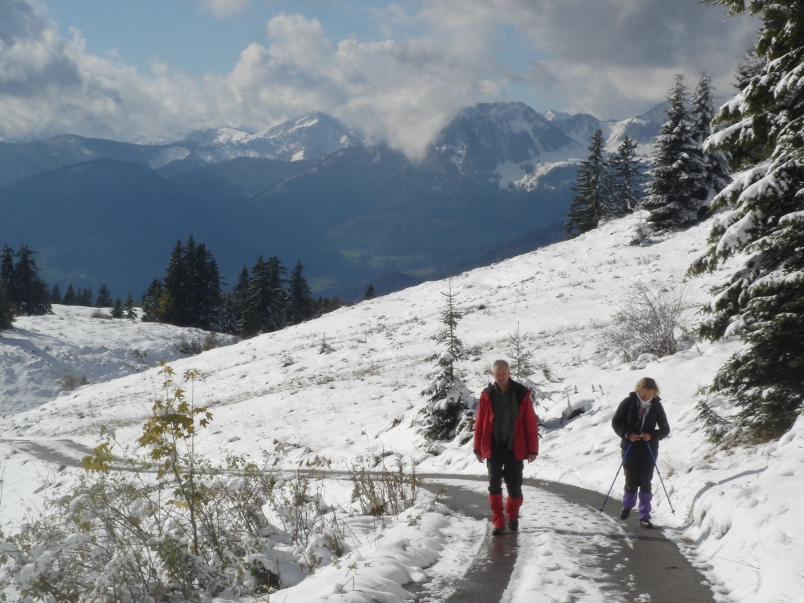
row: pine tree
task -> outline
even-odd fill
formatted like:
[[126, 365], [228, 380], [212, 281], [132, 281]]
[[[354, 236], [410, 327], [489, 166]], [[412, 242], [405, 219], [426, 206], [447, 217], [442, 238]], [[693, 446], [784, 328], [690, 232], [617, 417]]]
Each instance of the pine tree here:
[[702, 310], [712, 315], [700, 328], [700, 335], [713, 340], [728, 335], [738, 336], [745, 345], [719, 371], [709, 392], [731, 399], [737, 411], [726, 433], [761, 441], [776, 438], [789, 429], [802, 411], [804, 395], [804, 252], [804, 197], [798, 192], [804, 189], [804, 139], [801, 135], [801, 124], [804, 119], [804, 89], [798, 85], [799, 75], [804, 69], [804, 17], [798, 0], [755, 0], [748, 5], [741, 0], [709, 1], [727, 6], [731, 15], [749, 12], [763, 17], [755, 52], [763, 67], [748, 75], [737, 95], [718, 111], [715, 122], [724, 129], [710, 136], [705, 145], [710, 150], [736, 153], [755, 162], [713, 200], [712, 210], [725, 210], [710, 233], [708, 253], [691, 266], [691, 273], [712, 270], [737, 253], [748, 256], [726, 285], [713, 291], [714, 299]]
[[125, 318], [132, 320], [136, 320], [137, 316], [134, 306], [134, 301], [130, 291], [127, 296], [126, 300], [123, 306], [125, 313]]
[[51, 304], [62, 304], [62, 296], [59, 287], [57, 283], [53, 288], [51, 292]]
[[236, 333], [245, 338], [251, 337], [259, 333], [260, 329], [259, 315], [256, 311], [256, 307], [250, 303], [251, 287], [251, 279], [247, 267], [243, 265], [236, 284], [233, 291], [233, 296], [234, 312], [236, 320]]
[[376, 294], [374, 289], [373, 284], [369, 284], [364, 294], [363, 299], [364, 300], [370, 300], [376, 298]]
[[712, 123], [715, 111], [712, 85], [710, 76], [704, 72], [697, 82], [691, 100], [691, 108], [692, 132], [703, 167], [703, 187], [696, 197], [703, 202], [699, 211], [708, 209], [713, 197], [731, 183], [731, 172], [728, 155], [722, 152], [711, 150], [707, 152], [703, 152], [703, 145], [712, 132]]
[[70, 283], [63, 299], [63, 304], [69, 306], [76, 305], [77, 297], [74, 289], [72, 283]]
[[29, 316], [42, 315], [51, 311], [50, 293], [45, 283], [38, 275], [39, 271], [34, 256], [37, 252], [31, 250], [26, 246], [22, 246], [19, 251], [14, 254], [17, 258], [10, 281], [6, 286], [11, 302], [20, 314]]
[[586, 161], [582, 161], [578, 165], [575, 184], [570, 188], [575, 192], [570, 207], [568, 215], [569, 220], [565, 223], [565, 231], [572, 236], [589, 231], [597, 226], [602, 215], [609, 183], [607, 166], [604, 155], [605, 150], [602, 130], [596, 130], [593, 135], [591, 143], [587, 150], [591, 151]]
[[115, 319], [120, 319], [124, 318], [124, 311], [123, 304], [120, 298], [118, 296], [114, 302], [111, 313], [111, 317]]
[[11, 328], [14, 317], [13, 307], [9, 298], [6, 292], [4, 281], [0, 278], [0, 331]]
[[93, 296], [92, 291], [89, 287], [85, 289], [79, 289], [77, 296], [77, 300], [76, 305], [88, 307], [93, 307]]
[[5, 245], [0, 255], [0, 282], [4, 285], [6, 294], [11, 304], [14, 305], [15, 293], [14, 288], [15, 284], [14, 271], [14, 260], [15, 254], [12, 249]]
[[705, 188], [701, 155], [695, 140], [688, 108], [688, 96], [686, 87], [683, 82], [683, 76], [678, 75], [674, 86], [669, 93], [670, 106], [667, 112], [668, 120], [661, 127], [655, 143], [654, 167], [647, 172], [651, 179], [648, 183], [643, 207], [651, 212], [648, 221], [660, 230], [677, 229], [690, 226], [698, 220], [703, 201], [699, 197]]
[[156, 321], [159, 319], [158, 312], [159, 307], [163, 294], [163, 285], [161, 280], [154, 278], [142, 296], [142, 320], [148, 322]]
[[284, 325], [284, 310], [285, 306], [284, 275], [286, 271], [277, 257], [271, 257], [265, 262], [261, 255], [252, 269], [249, 284], [249, 296], [246, 314], [255, 317], [259, 329], [263, 332], [271, 332], [281, 329]]
[[639, 206], [642, 196], [641, 190], [644, 179], [640, 163], [635, 157], [636, 142], [626, 135], [617, 149], [617, 152], [608, 159], [608, 164], [611, 174], [611, 190], [603, 206], [603, 215], [607, 218], [617, 218], [632, 212]]
[[163, 294], [160, 299], [160, 304], [157, 310], [157, 315], [160, 321], [181, 326], [188, 326], [187, 307], [187, 271], [185, 249], [180, 239], [174, 247], [169, 260], [163, 284]]
[[286, 311], [286, 323], [291, 325], [300, 323], [311, 318], [314, 313], [314, 301], [311, 295], [311, 291], [303, 274], [303, 267], [300, 260], [292, 272], [288, 282], [288, 289]]
[[453, 292], [448, 280], [448, 293], [442, 293], [445, 299], [445, 307], [440, 316], [440, 322], [445, 327], [439, 342], [446, 348], [436, 356], [436, 365], [428, 376], [431, 383], [420, 393], [427, 398], [427, 403], [420, 412], [419, 423], [423, 426], [422, 433], [430, 441], [453, 439], [458, 432], [467, 410], [474, 406], [474, 399], [459, 377], [455, 363], [464, 357], [464, 345], [457, 335], [457, 323], [463, 317], [456, 304], [457, 293]]
[[204, 244], [196, 244], [193, 236], [190, 236], [185, 247], [180, 240], [175, 245], [171, 255], [163, 284], [163, 291], [155, 313], [159, 320], [176, 325], [218, 330], [217, 322], [222, 300], [221, 281], [216, 261]]
[[99, 308], [106, 308], [111, 307], [113, 303], [111, 295], [108, 289], [104, 283], [100, 288], [98, 292], [95, 305]]

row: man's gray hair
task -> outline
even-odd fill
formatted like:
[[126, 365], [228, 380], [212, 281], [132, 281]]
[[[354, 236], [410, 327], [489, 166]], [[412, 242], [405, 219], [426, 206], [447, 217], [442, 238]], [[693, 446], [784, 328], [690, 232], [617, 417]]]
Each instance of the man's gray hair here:
[[510, 370], [510, 369], [509, 365], [507, 361], [503, 359], [499, 359], [494, 361], [492, 368], [494, 370], [501, 366], [503, 366]]

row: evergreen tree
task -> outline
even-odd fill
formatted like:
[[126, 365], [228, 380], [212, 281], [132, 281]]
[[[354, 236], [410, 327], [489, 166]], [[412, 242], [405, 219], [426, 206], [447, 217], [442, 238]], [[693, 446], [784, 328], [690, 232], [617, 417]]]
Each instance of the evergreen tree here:
[[96, 302], [96, 307], [101, 308], [106, 308], [111, 307], [113, 303], [111, 295], [108, 289], [104, 283], [100, 288], [97, 295]]
[[315, 309], [315, 303], [311, 295], [311, 291], [303, 274], [303, 267], [300, 260], [291, 273], [288, 283], [288, 287], [286, 311], [285, 315], [287, 324], [291, 325], [300, 323], [313, 317]]
[[608, 159], [608, 166], [611, 172], [611, 188], [603, 207], [603, 215], [608, 218], [616, 218], [632, 212], [639, 206], [642, 196], [641, 192], [644, 179], [640, 163], [635, 157], [636, 142], [626, 135], [617, 149], [617, 152]]
[[123, 303], [119, 297], [117, 297], [114, 302], [111, 313], [111, 317], [115, 319], [121, 319], [125, 317]]
[[31, 250], [26, 246], [22, 246], [19, 251], [14, 254], [17, 258], [10, 281], [6, 285], [11, 302], [21, 315], [42, 315], [51, 311], [50, 293], [45, 283], [38, 275], [39, 270], [34, 259], [35, 252]]
[[135, 320], [137, 316], [134, 306], [134, 301], [132, 296], [130, 292], [129, 292], [123, 307], [125, 311], [125, 318]]
[[651, 178], [646, 189], [647, 194], [642, 206], [651, 212], [648, 221], [660, 230], [684, 228], [694, 223], [698, 220], [700, 210], [704, 202], [700, 197], [705, 187], [701, 154], [695, 140], [688, 108], [688, 94], [681, 75], [676, 75], [676, 85], [671, 89], [668, 98], [670, 105], [667, 114], [668, 120], [661, 127], [655, 143], [654, 167], [647, 172]]
[[77, 301], [76, 305], [88, 307], [93, 307], [93, 296], [92, 291], [89, 287], [85, 289], [79, 289], [77, 296]]
[[369, 284], [369, 285], [366, 290], [363, 297], [363, 300], [369, 300], [374, 299], [376, 298], [376, 294], [374, 289], [373, 284]]
[[[233, 291], [233, 298], [234, 312], [236, 320], [236, 333], [245, 338], [251, 337], [260, 332], [260, 325], [259, 316], [254, 305], [251, 302], [251, 279], [247, 267], [243, 265], [236, 284]], [[262, 260], [261, 256], [258, 262]]]
[[9, 298], [6, 292], [4, 281], [0, 278], [0, 331], [11, 328], [13, 321], [13, 307]]
[[163, 285], [163, 294], [160, 299], [160, 305], [157, 311], [158, 319], [164, 322], [181, 326], [187, 326], [189, 321], [187, 315], [187, 266], [185, 249], [180, 239], [174, 247], [167, 267]]
[[474, 399], [459, 377], [455, 363], [464, 357], [464, 345], [457, 335], [457, 323], [463, 317], [456, 304], [457, 293], [453, 292], [448, 280], [448, 293], [441, 293], [445, 298], [445, 307], [440, 316], [440, 322], [445, 327], [439, 342], [446, 348], [436, 356], [436, 365], [428, 376], [430, 383], [422, 392], [428, 401], [420, 413], [419, 423], [423, 426], [423, 435], [431, 441], [452, 439], [458, 433], [463, 431], [460, 427], [468, 409], [474, 407]]
[[217, 264], [212, 255], [203, 244], [197, 245], [191, 235], [185, 247], [180, 240], [175, 245], [169, 261], [163, 285], [163, 290], [156, 313], [159, 320], [180, 326], [188, 326], [217, 330], [217, 321], [222, 300], [221, 281]]
[[525, 334], [520, 334], [519, 325], [517, 325], [517, 329], [515, 333], [509, 336], [507, 340], [506, 353], [511, 360], [510, 368], [511, 376], [520, 381], [524, 380], [534, 373], [535, 369], [532, 362], [533, 358], [533, 353], [525, 347]]
[[62, 296], [59, 287], [57, 283], [53, 288], [51, 292], [51, 304], [62, 304]]
[[233, 292], [221, 294], [221, 304], [217, 320], [219, 332], [235, 335], [239, 334], [241, 331], [239, 324], [235, 296]]
[[254, 318], [257, 327], [263, 332], [271, 332], [281, 329], [284, 325], [284, 310], [285, 306], [284, 275], [286, 271], [277, 257], [271, 257], [265, 262], [261, 255], [252, 269], [249, 284], [249, 296], [246, 315]]
[[602, 131], [598, 129], [594, 132], [589, 150], [590, 154], [586, 160], [579, 163], [577, 170], [575, 183], [571, 188], [575, 193], [571, 203], [568, 215], [569, 220], [565, 223], [565, 231], [572, 236], [589, 231], [597, 226], [603, 212], [609, 182], [604, 154], [604, 141]]
[[148, 322], [158, 321], [158, 312], [163, 294], [163, 285], [161, 280], [154, 278], [142, 296], [142, 320]]
[[65, 305], [76, 305], [77, 297], [73, 287], [72, 283], [69, 285], [62, 302]]
[[[799, 191], [804, 190], [804, 139], [801, 135], [801, 124], [804, 119], [804, 89], [797, 84], [804, 65], [804, 16], [798, 0], [755, 0], [748, 4], [740, 0], [709, 1], [727, 6], [731, 15], [746, 13], [759, 14], [763, 17], [755, 52], [764, 65], [742, 83], [737, 95], [717, 112], [716, 124], [725, 128], [709, 137], [705, 146], [710, 150], [738, 153], [755, 162], [712, 201], [712, 210], [725, 209], [710, 235], [708, 253], [691, 266], [691, 273], [711, 270], [738, 253], [747, 257], [725, 286], [713, 290], [714, 300], [702, 309], [712, 317], [700, 327], [700, 335], [714, 340], [727, 335], [738, 335], [745, 345], [719, 371], [710, 390], [732, 401], [737, 411], [725, 433], [760, 440], [774, 439], [789, 429], [802, 411], [804, 395], [804, 252], [804, 198]], [[705, 418], [711, 409], [704, 407], [702, 414]]]
[[0, 254], [0, 281], [5, 287], [6, 294], [13, 306], [15, 294], [14, 288], [15, 284], [14, 271], [14, 260], [15, 254], [11, 248], [4, 246], [3, 250]]
[[731, 183], [731, 173], [728, 154], [710, 149], [707, 153], [703, 151], [703, 145], [712, 132], [712, 123], [715, 111], [712, 85], [710, 76], [704, 72], [697, 82], [691, 100], [692, 133], [701, 159], [703, 170], [703, 187], [696, 197], [702, 201], [701, 209], [707, 209], [713, 197]]

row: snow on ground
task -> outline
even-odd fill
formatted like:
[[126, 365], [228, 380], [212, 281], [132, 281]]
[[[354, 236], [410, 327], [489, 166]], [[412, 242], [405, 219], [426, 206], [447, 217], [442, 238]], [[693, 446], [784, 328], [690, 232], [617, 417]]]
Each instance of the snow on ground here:
[[[74, 381], [67, 388], [80, 385], [82, 380], [92, 383], [111, 380], [156, 366], [159, 360], [173, 360], [186, 357], [176, 346], [181, 342], [203, 341], [210, 335], [205, 331], [144, 322], [137, 320], [92, 318], [93, 314], [99, 312], [108, 315], [109, 309], [100, 310], [88, 307], [53, 305], [53, 314], [39, 317], [19, 317], [14, 321], [13, 328], [0, 334], [0, 414], [7, 415], [37, 407], [61, 394], [66, 396], [65, 381]], [[234, 339], [230, 336], [216, 335], [217, 345], [226, 345]]]
[[[619, 464], [619, 442], [609, 426], [613, 411], [642, 375], [658, 380], [672, 430], [670, 438], [662, 443], [658, 462], [676, 513], [672, 514], [657, 477], [655, 483], [656, 520], [716, 586], [719, 601], [804, 601], [804, 510], [801, 506], [804, 435], [802, 421], [779, 443], [714, 454], [695, 420], [696, 393], [739, 346], [738, 341], [700, 342], [671, 357], [623, 364], [598, 352], [600, 330], [635, 283], [666, 287], [685, 286], [690, 304], [690, 326], [700, 319], [694, 309], [707, 298], [708, 287], [727, 278], [725, 271], [683, 282], [687, 266], [704, 251], [709, 222], [642, 247], [629, 246], [639, 215], [604, 225], [578, 238], [454, 277], [451, 284], [464, 315], [457, 334], [477, 353], [461, 364], [467, 385], [477, 394], [489, 381], [492, 360], [505, 356], [506, 338], [519, 328], [538, 361], [559, 378], [540, 382], [548, 399], [536, 410], [546, 426], [538, 462], [526, 466], [526, 476], [560, 481], [606, 493]], [[387, 466], [419, 464], [419, 471], [467, 474], [483, 473], [483, 466], [474, 460], [470, 445], [449, 444], [438, 457], [428, 453], [412, 422], [424, 401], [420, 394], [433, 361], [446, 282], [432, 282], [343, 309], [298, 326], [172, 362], [178, 376], [191, 367], [202, 373], [191, 389], [196, 404], [208, 404], [215, 418], [196, 440], [204, 455], [217, 458], [232, 452], [258, 460], [282, 450], [287, 465], [342, 468], [355, 461], [384, 462]], [[90, 385], [45, 402], [33, 388], [25, 403], [38, 408], [4, 417], [0, 459], [6, 472], [1, 514], [3, 529], [8, 532], [19, 520], [23, 501], [48, 480], [64, 479], [53, 469], [40, 467], [15, 439], [28, 439], [52, 447], [59, 438], [94, 447], [101, 426], [113, 427], [120, 442], [132, 444], [160, 386], [154, 369]], [[25, 328], [61, 345], [77, 329], [97, 345], [106, 345], [106, 323], [64, 316], [64, 320], [26, 319]], [[139, 324], [130, 336], [146, 339], [168, 326]], [[2, 370], [20, 373], [29, 365], [3, 357]], [[565, 409], [584, 407], [587, 412], [569, 421], [561, 419]], [[132, 341], [127, 349], [142, 347]]]

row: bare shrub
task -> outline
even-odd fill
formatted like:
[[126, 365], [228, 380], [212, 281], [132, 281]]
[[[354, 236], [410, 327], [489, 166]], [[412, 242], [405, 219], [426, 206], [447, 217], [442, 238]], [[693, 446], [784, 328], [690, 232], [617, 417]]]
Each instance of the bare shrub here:
[[647, 353], [662, 357], [675, 354], [679, 350], [678, 339], [684, 332], [684, 314], [688, 307], [685, 290], [681, 285], [662, 288], [635, 283], [623, 301], [618, 307], [609, 324], [601, 330], [600, 341], [601, 347], [609, 352], [618, 351], [623, 354], [626, 360], [631, 361], [640, 355]]
[[106, 319], [112, 319], [111, 315], [107, 313], [100, 309], [95, 309], [90, 316], [91, 318]]
[[415, 467], [410, 475], [406, 475], [401, 467], [396, 471], [391, 471], [384, 467], [379, 471], [372, 471], [365, 464], [358, 466], [352, 466], [348, 471], [353, 484], [352, 499], [358, 501], [364, 514], [375, 517], [396, 516], [401, 512], [409, 508], [415, 504], [421, 480], [416, 474]]
[[77, 377], [76, 375], [69, 373], [65, 373], [58, 381], [60, 387], [58, 391], [71, 391], [82, 385], [89, 384], [86, 376]]

